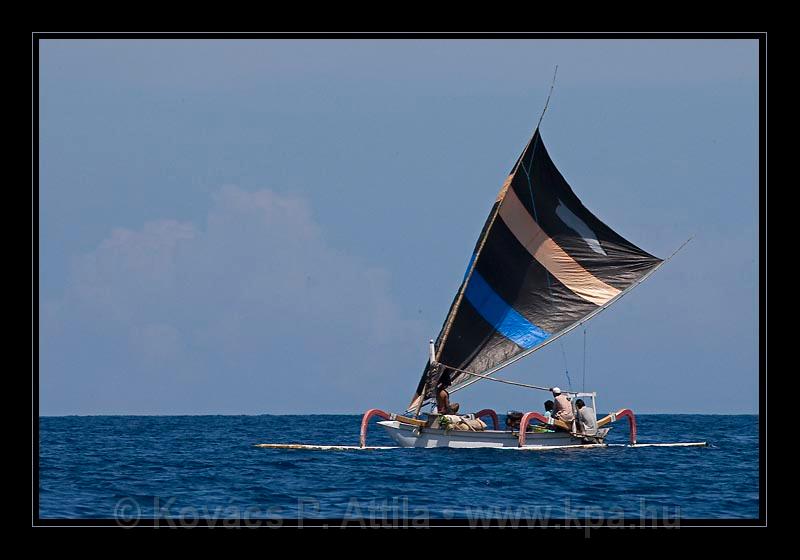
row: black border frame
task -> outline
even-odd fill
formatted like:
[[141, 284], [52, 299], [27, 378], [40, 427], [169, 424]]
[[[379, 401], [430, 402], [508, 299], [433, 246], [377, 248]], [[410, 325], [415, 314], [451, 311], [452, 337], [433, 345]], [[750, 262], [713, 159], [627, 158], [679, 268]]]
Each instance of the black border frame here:
[[[734, 527], [767, 527], [767, 521], [767, 347], [767, 302], [766, 291], [767, 267], [767, 32], [557, 32], [513, 33], [491, 32], [472, 33], [458, 32], [341, 32], [196, 33], [118, 32], [96, 33], [32, 32], [32, 108], [32, 186], [32, 403], [32, 527], [69, 527], [164, 528], [171, 527], [166, 520], [140, 519], [134, 527], [125, 527], [115, 519], [79, 519], [39, 518], [39, 409], [38, 334], [38, 240], [39, 218], [38, 214], [39, 160], [39, 42], [50, 39], [343, 39], [547, 39], [553, 40], [608, 39], [744, 39], [758, 40], [759, 50], [759, 323], [759, 416], [764, 420], [759, 423], [759, 515], [757, 519], [681, 519], [677, 527], [661, 525], [665, 528]], [[346, 520], [345, 528], [361, 528], [358, 521], [333, 518], [300, 520], [288, 518], [279, 523], [281, 528], [306, 528], [339, 529]], [[589, 531], [607, 530], [612, 528], [581, 525], [579, 520], [555, 519], [529, 527], [521, 523], [518, 529], [559, 529]], [[618, 527], [622, 534], [629, 535], [637, 529], [650, 529], [659, 521], [626, 520]], [[428, 519], [426, 527], [471, 527], [468, 520]], [[509, 527], [507, 522], [489, 520], [488, 528]], [[216, 526], [200, 519], [195, 528], [208, 528]], [[226, 527], [222, 520], [217, 520], [216, 527]], [[409, 527], [415, 527], [411, 520], [406, 520]]]

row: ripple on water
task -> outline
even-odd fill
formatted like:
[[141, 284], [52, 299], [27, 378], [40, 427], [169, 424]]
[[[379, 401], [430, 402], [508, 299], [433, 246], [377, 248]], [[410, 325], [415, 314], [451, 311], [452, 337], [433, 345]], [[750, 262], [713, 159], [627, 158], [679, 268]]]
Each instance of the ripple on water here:
[[[262, 516], [277, 509], [282, 516], [341, 517], [354, 511], [415, 511], [416, 507], [435, 517], [495, 515], [525, 507], [528, 514], [573, 515], [574, 508], [597, 508], [607, 512], [619, 509], [634, 515], [646, 508], [677, 508], [684, 518], [756, 518], [759, 510], [758, 426], [754, 416], [644, 416], [639, 417], [640, 440], [656, 442], [704, 440], [714, 443], [710, 448], [617, 448], [519, 453], [499, 450], [403, 449], [368, 452], [335, 452], [259, 449], [252, 444], [263, 442], [353, 443], [359, 431], [360, 416], [317, 416], [311, 430], [306, 416], [50, 417], [40, 419], [40, 516], [45, 517], [111, 517], [118, 502], [128, 497], [140, 504], [144, 516], [158, 515], [158, 504], [209, 512], [222, 508], [257, 509]], [[392, 445], [386, 433], [376, 429], [369, 434], [371, 445]], [[612, 431], [611, 442], [626, 443], [627, 431]]]

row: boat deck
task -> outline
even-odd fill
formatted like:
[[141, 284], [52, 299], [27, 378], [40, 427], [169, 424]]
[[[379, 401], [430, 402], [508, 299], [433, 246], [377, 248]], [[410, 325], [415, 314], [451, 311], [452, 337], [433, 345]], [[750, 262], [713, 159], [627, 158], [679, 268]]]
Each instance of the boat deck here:
[[[384, 428], [390, 437], [401, 447], [417, 447], [432, 448], [439, 447], [462, 448], [498, 447], [519, 447], [519, 432], [510, 430], [494, 430], [472, 431], [448, 430], [426, 427], [420, 428], [392, 420], [387, 420], [376, 423]], [[573, 445], [585, 445], [583, 439], [562, 431], [552, 432], [527, 432], [526, 437], [526, 447], [560, 446]]]

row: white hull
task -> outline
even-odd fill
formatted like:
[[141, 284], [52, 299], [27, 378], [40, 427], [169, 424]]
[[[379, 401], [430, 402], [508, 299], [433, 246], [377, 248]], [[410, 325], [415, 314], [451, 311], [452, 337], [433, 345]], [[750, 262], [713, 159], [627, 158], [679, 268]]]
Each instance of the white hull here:
[[[399, 446], [404, 447], [434, 448], [438, 447], [459, 448], [486, 448], [519, 447], [518, 432], [487, 430], [477, 432], [452, 430], [448, 431], [432, 428], [420, 428], [395, 421], [381, 421], [377, 423], [384, 428], [389, 435]], [[529, 432], [526, 436], [526, 447], [537, 448], [555, 446], [581, 446], [585, 444], [582, 438], [576, 437], [564, 432], [543, 433]]]

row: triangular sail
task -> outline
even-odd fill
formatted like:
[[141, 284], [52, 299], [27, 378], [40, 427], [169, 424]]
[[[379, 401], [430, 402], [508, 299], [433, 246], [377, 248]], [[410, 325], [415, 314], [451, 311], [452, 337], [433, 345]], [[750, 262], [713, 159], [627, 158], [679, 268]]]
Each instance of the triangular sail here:
[[555, 336], [595, 313], [658, 266], [662, 261], [624, 239], [586, 209], [550, 159], [537, 129], [503, 185], [481, 233], [463, 279], [435, 345], [437, 367], [426, 366], [409, 409], [418, 411], [422, 401], [431, 398], [439, 377], [446, 372], [452, 379], [451, 392], [478, 378], [457, 370], [481, 374], [495, 370], [522, 355], [536, 350]]

